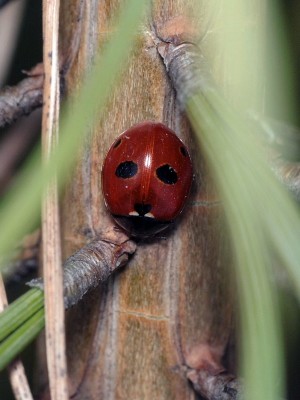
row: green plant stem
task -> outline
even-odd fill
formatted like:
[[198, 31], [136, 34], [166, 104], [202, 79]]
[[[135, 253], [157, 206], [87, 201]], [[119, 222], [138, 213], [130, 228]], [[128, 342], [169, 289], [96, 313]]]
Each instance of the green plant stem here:
[[33, 341], [33, 340], [42, 329], [43, 329], [45, 321], [44, 320], [44, 308], [38, 310], [35, 314], [24, 323], [13, 333], [5, 340], [0, 344], [0, 371], [4, 369], [24, 348]]
[[0, 343], [9, 335], [17, 329], [26, 321], [44, 307], [44, 295], [42, 291], [37, 289], [31, 289], [16, 300], [0, 314]]

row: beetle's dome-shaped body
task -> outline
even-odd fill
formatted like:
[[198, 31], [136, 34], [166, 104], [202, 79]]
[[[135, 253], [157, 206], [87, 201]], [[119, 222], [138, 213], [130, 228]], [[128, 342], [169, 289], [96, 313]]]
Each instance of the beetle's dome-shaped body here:
[[130, 128], [119, 136], [108, 151], [102, 170], [102, 189], [106, 205], [118, 224], [135, 236], [151, 236], [164, 229], [181, 213], [190, 190], [193, 175], [191, 159], [185, 146], [173, 131], [161, 123], [144, 122]]

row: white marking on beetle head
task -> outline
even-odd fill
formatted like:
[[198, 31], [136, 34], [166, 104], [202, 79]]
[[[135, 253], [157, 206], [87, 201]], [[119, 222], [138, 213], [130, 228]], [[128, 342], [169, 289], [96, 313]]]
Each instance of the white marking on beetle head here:
[[128, 214], [131, 216], [139, 216], [138, 212], [134, 211], [132, 211]]
[[154, 218], [155, 218], [153, 214], [149, 212], [150, 213], [145, 214], [145, 217]]

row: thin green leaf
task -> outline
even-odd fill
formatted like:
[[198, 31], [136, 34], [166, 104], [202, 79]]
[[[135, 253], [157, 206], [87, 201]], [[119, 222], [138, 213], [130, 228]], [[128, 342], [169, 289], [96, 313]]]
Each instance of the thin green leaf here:
[[[274, 213], [283, 213], [283, 205], [279, 208], [276, 200], [265, 203], [266, 197], [280, 186], [270, 171], [263, 158], [264, 152], [257, 145], [253, 139], [253, 134], [249, 132], [246, 122], [231, 111], [216, 91], [204, 93], [200, 93], [189, 100], [188, 112], [195, 130], [201, 133], [199, 139], [207, 157], [224, 205], [224, 209], [232, 239], [236, 263], [236, 277], [239, 290], [239, 299], [243, 338], [242, 342], [243, 358], [243, 373], [245, 377], [247, 398], [261, 400], [274, 399], [283, 397], [284, 387], [282, 379], [284, 367], [281, 334], [278, 313], [278, 301], [274, 284], [271, 279], [270, 258], [270, 238], [265, 222], [265, 217], [270, 211], [271, 206]], [[266, 203], [268, 208], [266, 212]]]
[[0, 371], [6, 367], [16, 356], [28, 346], [37, 335], [41, 331], [44, 326], [44, 309], [40, 309], [17, 330], [12, 334], [5, 340], [0, 344]]
[[3, 311], [0, 315], [0, 342], [22, 325], [22, 324], [36, 313], [36, 312], [44, 307], [44, 296], [42, 291], [37, 289], [31, 289], [16, 300]]

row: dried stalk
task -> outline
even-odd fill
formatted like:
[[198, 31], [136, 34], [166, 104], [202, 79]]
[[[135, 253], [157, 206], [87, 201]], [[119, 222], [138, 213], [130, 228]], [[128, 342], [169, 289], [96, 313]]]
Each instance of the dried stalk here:
[[[30, 400], [34, 400], [31, 392], [29, 386], [23, 365], [23, 363], [18, 359], [17, 359], [11, 363], [8, 368], [9, 377], [11, 385], [14, 395], [17, 400], [21, 400], [25, 399]], [[2, 277], [0, 273], [0, 313], [4, 310], [8, 303], [7, 300], [6, 293]]]
[[[68, 389], [64, 316], [63, 293], [63, 282], [61, 264], [61, 254], [60, 231], [58, 197], [56, 182], [55, 180], [50, 183], [43, 202], [42, 223], [43, 261], [45, 288], [45, 310], [47, 362], [51, 397], [54, 400], [69, 400]], [[44, 85], [44, 103], [42, 125], [42, 137], [44, 161], [48, 161], [50, 153], [57, 143], [58, 137], [59, 103], [60, 98], [59, 89], [58, 31], [59, 27], [59, 0], [43, 1], [43, 19], [44, 47], [43, 51], [45, 80]]]

